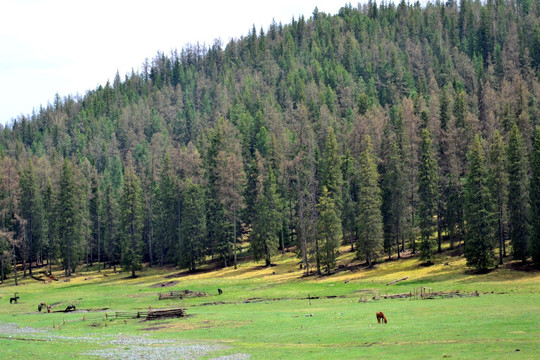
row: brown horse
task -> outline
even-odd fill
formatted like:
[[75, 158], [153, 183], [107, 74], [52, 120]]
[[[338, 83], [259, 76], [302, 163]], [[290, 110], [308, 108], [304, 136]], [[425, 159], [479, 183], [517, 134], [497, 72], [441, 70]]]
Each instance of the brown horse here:
[[383, 312], [377, 312], [376, 315], [378, 323], [381, 323], [381, 321], [384, 321], [384, 323], [387, 323], [387, 319], [384, 314]]

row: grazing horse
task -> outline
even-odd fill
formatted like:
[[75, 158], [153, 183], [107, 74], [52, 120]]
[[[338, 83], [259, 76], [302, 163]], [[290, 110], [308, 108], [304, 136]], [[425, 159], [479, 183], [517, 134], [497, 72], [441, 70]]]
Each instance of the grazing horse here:
[[39, 304], [38, 307], [38, 311], [41, 312], [42, 308], [47, 307], [47, 304], [43, 302]]
[[14, 303], [12, 302], [18, 303], [19, 296], [16, 294], [18, 294], [17, 291], [14, 295], [14, 297], [11, 297], [10, 300], [10, 304]]
[[75, 311], [76, 309], [74, 305], [73, 304], [68, 306], [67, 306], [64, 312], [66, 312]]
[[223, 292], [222, 289], [218, 288], [218, 293], [220, 296]]
[[377, 312], [376, 315], [378, 323], [381, 323], [381, 321], [384, 321], [384, 323], [387, 323], [387, 319], [384, 314], [383, 312]]

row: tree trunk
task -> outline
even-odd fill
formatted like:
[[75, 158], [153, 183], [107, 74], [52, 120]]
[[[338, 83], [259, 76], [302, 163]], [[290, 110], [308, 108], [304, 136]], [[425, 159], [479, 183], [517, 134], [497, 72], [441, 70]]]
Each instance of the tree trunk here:
[[15, 246], [13, 245], [13, 258], [14, 276], [14, 280], [15, 286], [18, 286], [18, 279], [17, 266], [16, 257]]
[[317, 238], [315, 242], [316, 260], [317, 274], [320, 275], [321, 275], [320, 255], [319, 250], [319, 241]]
[[149, 266], [152, 267], [153, 263], [153, 253], [152, 249], [153, 231], [153, 220], [152, 222], [153, 215], [152, 206], [153, 206], [151, 201], [150, 207], [150, 211], [149, 230], [148, 246], [149, 248], [149, 259], [150, 263]]
[[135, 277], [134, 258], [133, 258], [135, 251], [135, 245], [134, 222], [134, 215], [133, 215], [135, 211], [133, 204], [131, 207], [130, 228], [131, 252], [132, 250], [133, 254], [130, 260], [131, 264], [132, 278], [136, 278]]
[[71, 249], [70, 244], [68, 244], [67, 261], [67, 266], [65, 270], [65, 275], [67, 276], [71, 276]]
[[49, 275], [52, 275], [52, 267], [51, 260], [50, 247], [48, 250], [47, 260], [47, 264], [49, 268]]
[[284, 235], [283, 224], [282, 222], [281, 231], [281, 249], [283, 254], [285, 253], [284, 240]]
[[[29, 266], [28, 268], [30, 277], [32, 274], [32, 266], [33, 240], [33, 234], [32, 230], [33, 222], [33, 215], [29, 217], [28, 225], [27, 229], [29, 229], [28, 235], [29, 239], [29, 250], [28, 254]], [[26, 268], [25, 270], [25, 278], [26, 276]]]
[[400, 259], [400, 228], [398, 224], [396, 234], [397, 253], [397, 259]]
[[101, 229], [100, 222], [101, 224], [100, 220], [99, 213], [98, 211], [98, 218], [97, 216], [98, 225], [97, 234], [98, 238], [97, 245], [97, 251], [98, 273], [102, 272], [101, 271], [101, 234], [100, 227]]
[[441, 253], [442, 251], [442, 225], [440, 219], [440, 215], [438, 215], [437, 218], [437, 227], [438, 245], [438, 253]]
[[498, 233], [499, 237], [499, 264], [502, 265], [503, 263], [503, 257], [504, 237], [504, 232], [502, 220], [502, 209], [500, 209], [499, 214], [499, 220], [498, 225], [499, 229]]
[[236, 205], [237, 204], [233, 203], [233, 219], [234, 237], [233, 241], [234, 245], [234, 269], [237, 269], [237, 246], [236, 241], [237, 243], [236, 224]]
[[304, 204], [305, 198], [304, 200], [303, 195], [299, 202], [299, 222], [301, 243], [301, 248], [302, 260], [304, 267], [306, 275], [309, 275], [309, 265], [307, 255], [307, 239], [305, 219], [305, 208]]

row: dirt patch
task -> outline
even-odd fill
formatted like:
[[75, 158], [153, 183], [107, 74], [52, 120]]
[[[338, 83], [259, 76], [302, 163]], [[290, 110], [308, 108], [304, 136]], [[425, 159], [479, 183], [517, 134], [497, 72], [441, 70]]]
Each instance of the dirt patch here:
[[178, 284], [178, 281], [166, 281], [168, 282], [164, 282], [151, 285], [150, 287], [154, 288], [167, 287], [169, 287]]
[[203, 306], [220, 305], [229, 304], [233, 304], [233, 302], [228, 302], [218, 301], [220, 302], [214, 302], [204, 303], [197, 305], [194, 306]]
[[176, 278], [189, 276], [195, 274], [203, 274], [208, 273], [214, 271], [219, 268], [218, 267], [216, 263], [213, 267], [201, 269], [197, 269], [196, 271], [191, 271], [187, 270], [180, 272], [167, 275], [164, 276], [164, 278]]
[[167, 326], [153, 326], [155, 327], [151, 327], [140, 329], [142, 331], [155, 331], [167, 328]]

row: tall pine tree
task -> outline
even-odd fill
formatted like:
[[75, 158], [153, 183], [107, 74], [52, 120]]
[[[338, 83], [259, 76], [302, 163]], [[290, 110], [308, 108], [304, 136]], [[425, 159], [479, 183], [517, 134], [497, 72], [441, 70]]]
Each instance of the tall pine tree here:
[[486, 163], [486, 159], [481, 138], [477, 134], [472, 148], [469, 154], [469, 171], [466, 179], [465, 190], [465, 219], [466, 229], [465, 256], [467, 260], [467, 265], [474, 268], [479, 271], [485, 271], [491, 266], [494, 259], [493, 249], [495, 240], [496, 226], [495, 205], [489, 187], [489, 175]]
[[124, 175], [124, 180], [121, 204], [121, 212], [122, 216], [121, 225], [122, 250], [121, 255], [122, 264], [127, 270], [131, 271], [131, 276], [136, 277], [135, 271], [142, 269], [142, 228], [143, 224], [142, 219], [142, 207], [141, 188], [140, 181], [135, 172], [132, 166], [128, 166]]
[[42, 247], [43, 237], [44, 232], [43, 225], [44, 221], [43, 216], [43, 207], [41, 193], [38, 186], [34, 164], [30, 158], [20, 177], [21, 197], [20, 205], [21, 215], [27, 220], [26, 233], [26, 244], [29, 268], [29, 274], [32, 275], [32, 262], [37, 261], [37, 257]]
[[159, 180], [155, 214], [157, 219], [157, 235], [156, 240], [157, 252], [160, 266], [167, 262], [167, 254], [176, 246], [178, 237], [178, 225], [177, 216], [178, 210], [177, 182], [176, 175], [173, 170], [168, 152], [163, 159], [161, 172]]
[[532, 172], [530, 182], [531, 229], [531, 242], [530, 246], [532, 258], [533, 261], [537, 266], [540, 265], [540, 128], [537, 128], [535, 134], [532, 152], [531, 155], [531, 166]]
[[419, 208], [418, 213], [421, 238], [421, 243], [420, 248], [422, 260], [431, 261], [433, 254], [434, 243], [431, 237], [434, 229], [434, 217], [437, 211], [438, 197], [439, 192], [438, 185], [437, 166], [432, 145], [431, 134], [428, 129], [423, 129], [421, 134], [420, 153], [418, 194], [419, 198]]
[[338, 152], [338, 146], [334, 130], [331, 126], [328, 131], [325, 148], [324, 157], [322, 162], [321, 183], [321, 187], [326, 187], [335, 204], [338, 216], [341, 216], [342, 202], [342, 197], [343, 177], [341, 169], [341, 158]]
[[490, 153], [490, 160], [491, 166], [490, 187], [492, 191], [492, 195], [496, 205], [497, 221], [497, 236], [499, 248], [499, 264], [503, 264], [503, 258], [505, 254], [505, 233], [504, 229], [506, 216], [506, 211], [508, 184], [507, 161], [507, 151], [502, 137], [496, 129], [493, 138]]
[[266, 267], [271, 265], [271, 257], [278, 253], [279, 239], [278, 234], [281, 228], [281, 218], [280, 214], [282, 206], [277, 190], [276, 179], [274, 175], [273, 169], [269, 166], [264, 180], [260, 185], [255, 206], [255, 210], [253, 228], [251, 235], [251, 250], [256, 261], [264, 259]]
[[359, 206], [358, 217], [358, 245], [357, 249], [358, 257], [362, 256], [365, 257], [367, 265], [371, 267], [383, 249], [383, 224], [381, 210], [382, 201], [380, 188], [378, 182], [379, 176], [376, 165], [370, 138], [368, 135], [365, 141], [365, 150], [361, 153], [359, 164], [360, 168], [359, 181], [359, 189], [358, 202]]
[[61, 246], [61, 252], [66, 276], [70, 276], [76, 267], [79, 259], [82, 222], [82, 217], [78, 200], [80, 192], [76, 185], [72, 165], [66, 158], [63, 164], [60, 180], [60, 187], [57, 204], [58, 226], [58, 235]]
[[319, 215], [316, 226], [317, 228], [317, 234], [321, 247], [320, 253], [321, 265], [326, 268], [327, 275], [335, 267], [337, 254], [342, 237], [342, 231], [341, 222], [336, 211], [336, 207], [334, 199], [328, 189], [324, 186], [317, 207]]
[[510, 133], [508, 149], [508, 165], [509, 185], [508, 189], [509, 205], [509, 230], [513, 257], [517, 260], [526, 261], [529, 249], [529, 214], [528, 182], [526, 148], [522, 135], [516, 124], [514, 124]]
[[192, 272], [196, 270], [196, 266], [204, 260], [204, 251], [205, 239], [207, 234], [206, 223], [206, 209], [204, 189], [199, 185], [194, 183], [188, 178], [182, 192], [182, 217], [179, 230], [180, 234], [179, 251], [179, 257], [178, 262], [180, 266], [186, 267]]

